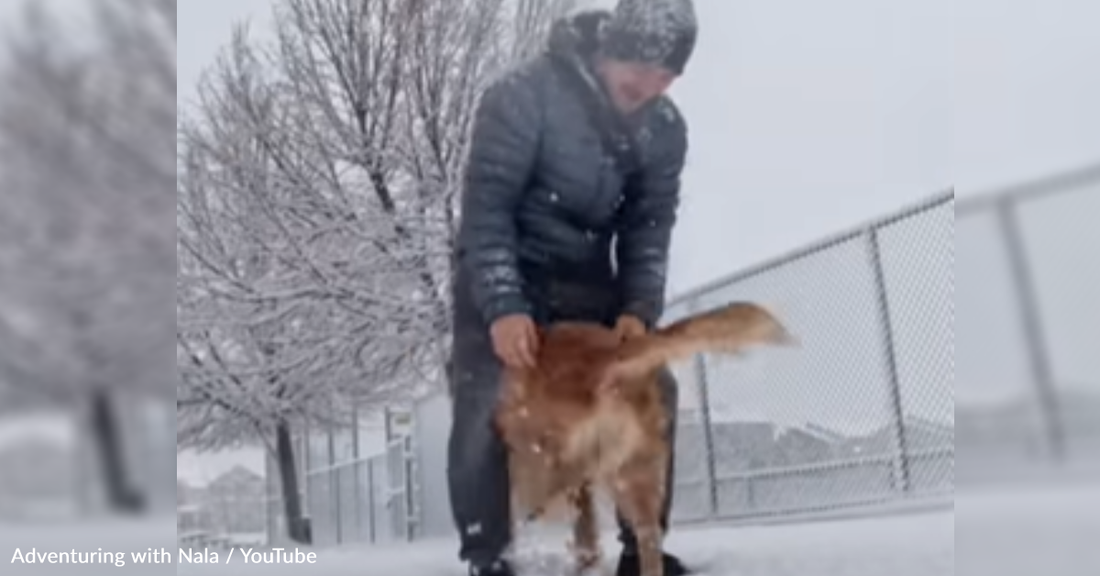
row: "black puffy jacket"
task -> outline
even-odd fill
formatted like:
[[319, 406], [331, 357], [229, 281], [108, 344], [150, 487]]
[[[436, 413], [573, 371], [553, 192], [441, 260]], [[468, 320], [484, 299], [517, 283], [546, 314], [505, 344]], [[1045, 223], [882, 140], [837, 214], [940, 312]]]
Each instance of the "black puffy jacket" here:
[[[679, 202], [680, 178], [687, 150], [686, 124], [673, 103], [664, 97], [623, 121], [633, 133], [635, 169], [626, 177], [607, 148], [590, 113], [614, 114], [590, 67], [595, 47], [595, 22], [606, 15], [591, 13], [556, 22], [546, 52], [498, 80], [484, 92], [476, 115], [462, 203], [462, 214], [457, 243], [460, 278], [466, 278], [473, 302], [485, 323], [512, 313], [538, 314], [541, 285], [563, 278], [587, 278], [594, 290], [610, 291], [616, 300], [617, 313], [632, 313], [652, 325], [662, 315], [671, 235]], [[589, 93], [576, 91], [558, 65], [585, 78]]]

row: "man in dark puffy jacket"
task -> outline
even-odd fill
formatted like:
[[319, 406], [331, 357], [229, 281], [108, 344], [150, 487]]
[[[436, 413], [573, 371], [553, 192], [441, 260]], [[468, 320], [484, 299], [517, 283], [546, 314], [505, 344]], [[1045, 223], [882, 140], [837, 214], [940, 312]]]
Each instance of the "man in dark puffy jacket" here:
[[[500, 364], [531, 365], [537, 350], [536, 325], [563, 320], [597, 321], [616, 328], [625, 339], [652, 328], [662, 314], [670, 240], [676, 216], [687, 146], [686, 124], [665, 92], [684, 69], [695, 46], [697, 24], [691, 0], [621, 0], [613, 12], [586, 12], [555, 22], [546, 52], [493, 84], [483, 95], [474, 126], [457, 243], [457, 270], [454, 286], [454, 331], [451, 383], [454, 405], [448, 472], [452, 509], [461, 540], [460, 556], [477, 576], [510, 576], [514, 573], [505, 556], [512, 539], [506, 450], [491, 423], [498, 400]], [[635, 576], [639, 573], [635, 536], [624, 526], [618, 575]], [[667, 371], [661, 381], [674, 429], [677, 406], [676, 383]], [[688, 573], [676, 557], [665, 554], [666, 576]], [[667, 530], [668, 504], [663, 519]]]

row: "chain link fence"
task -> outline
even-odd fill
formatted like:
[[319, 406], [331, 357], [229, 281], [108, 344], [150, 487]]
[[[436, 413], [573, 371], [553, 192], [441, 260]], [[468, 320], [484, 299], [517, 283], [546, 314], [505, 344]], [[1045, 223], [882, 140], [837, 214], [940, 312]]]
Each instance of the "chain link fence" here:
[[951, 495], [954, 488], [954, 193], [946, 193], [867, 226], [768, 263], [696, 291], [671, 303], [668, 320], [740, 299], [761, 302], [776, 311], [803, 343], [795, 350], [758, 350], [743, 358], [705, 356], [679, 371], [683, 407], [677, 450], [677, 488], [675, 512], [678, 521], [754, 518], [812, 513], [921, 496]]
[[1051, 475], [1084, 474], [1093, 479], [1100, 475], [1095, 455], [1100, 447], [1100, 358], [1097, 354], [1095, 330], [1100, 324], [1100, 262], [1094, 250], [1100, 241], [1095, 220], [1100, 211], [1100, 165], [960, 202], [957, 215], [962, 252], [957, 295], [961, 312], [958, 325], [959, 359], [957, 393], [963, 485], [974, 485]]
[[[799, 350], [759, 350], [744, 358], [700, 357], [688, 365], [675, 367], [681, 385], [681, 413], [677, 446], [677, 482], [674, 513], [676, 522], [758, 518], [819, 513], [859, 505], [891, 503], [918, 497], [950, 497], [954, 490], [954, 294], [955, 194], [945, 193], [861, 228], [690, 293], [670, 304], [667, 320], [733, 300], [750, 299], [771, 306], [803, 341]], [[304, 490], [315, 544], [330, 545], [447, 536], [452, 535], [444, 463], [450, 411], [446, 397], [424, 399], [416, 408], [410, 432], [390, 442], [383, 452], [363, 459], [358, 448], [347, 458], [336, 457], [339, 432], [308, 441]], [[270, 510], [276, 515], [281, 504], [273, 497]]]
[[[375, 544], [411, 540], [416, 533], [419, 504], [417, 494], [419, 462], [414, 451], [414, 436], [406, 432], [379, 431], [376, 426], [363, 426], [358, 429], [326, 430], [308, 429], [295, 440], [303, 515], [309, 519], [311, 543], [324, 547], [351, 544]], [[273, 545], [291, 545], [277, 463], [269, 455], [266, 464], [266, 527], [268, 542]]]

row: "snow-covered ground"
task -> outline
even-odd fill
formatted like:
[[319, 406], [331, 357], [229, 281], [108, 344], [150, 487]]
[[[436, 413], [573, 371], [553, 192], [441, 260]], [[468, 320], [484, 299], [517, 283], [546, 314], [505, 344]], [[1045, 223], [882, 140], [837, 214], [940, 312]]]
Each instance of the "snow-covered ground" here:
[[[954, 515], [948, 512], [910, 517], [761, 528], [699, 528], [679, 530], [671, 539], [670, 548], [701, 569], [700, 574], [708, 576], [937, 576], [954, 574]], [[233, 565], [223, 564], [201, 568], [183, 565], [177, 574], [286, 575], [304, 573], [331, 575], [399, 574], [403, 576], [462, 576], [464, 572], [454, 559], [454, 543], [433, 542], [392, 548], [320, 552], [315, 566], [244, 566], [239, 560]], [[522, 576], [566, 576], [561, 557], [550, 547], [524, 554], [526, 566]], [[605, 550], [614, 551], [613, 542], [607, 542]]]
[[[0, 519], [0, 574], [8, 576], [96, 576], [120, 574], [146, 576], [161, 576], [175, 573], [176, 565], [134, 561], [132, 554], [146, 553], [151, 549], [171, 551], [173, 563], [176, 556], [176, 528], [174, 514], [157, 519], [146, 519], [142, 521], [94, 520], [79, 522], [6, 523]], [[92, 563], [73, 563], [68, 560], [74, 552], [81, 553]], [[54, 564], [48, 562], [50, 553], [56, 553]], [[123, 566], [113, 564], [120, 554]], [[46, 559], [46, 563], [26, 561], [36, 559]], [[16, 556], [17, 550], [23, 561]], [[88, 553], [95, 553], [90, 559]]]
[[[956, 560], [955, 510], [864, 519], [754, 527], [704, 527], [676, 530], [669, 547], [701, 567], [706, 576], [954, 576], [957, 567], [964, 576], [1094, 576], [1100, 572], [1100, 487], [1086, 484], [961, 492], [955, 500], [961, 527], [959, 555]], [[25, 565], [17, 563], [0, 569], [0, 573], [16, 575], [56, 574], [93, 575], [113, 573], [250, 576], [285, 576], [303, 574], [322, 576], [361, 576], [377, 574], [408, 576], [462, 576], [451, 542], [442, 541], [381, 548], [354, 548], [342, 550], [313, 550], [317, 563], [292, 565], [244, 564], [239, 550], [230, 561], [221, 553], [218, 564], [135, 564], [129, 560], [124, 568], [102, 565]], [[76, 550], [142, 552], [149, 547], [170, 547], [174, 526], [166, 519], [158, 522], [71, 525], [63, 526], [0, 525], [0, 551], [5, 551], [8, 564], [16, 547], [37, 547], [39, 552]], [[544, 569], [557, 561], [552, 549], [543, 548], [526, 556], [545, 568], [528, 572], [529, 576], [561, 576], [561, 571]]]
[[955, 499], [960, 524], [958, 570], [963, 576], [1095, 576], [1100, 573], [1100, 488], [1091, 483], [1073, 481], [1061, 485], [1055, 490], [1048, 486], [1033, 486], [1023, 489], [1010, 487], [960, 492]]

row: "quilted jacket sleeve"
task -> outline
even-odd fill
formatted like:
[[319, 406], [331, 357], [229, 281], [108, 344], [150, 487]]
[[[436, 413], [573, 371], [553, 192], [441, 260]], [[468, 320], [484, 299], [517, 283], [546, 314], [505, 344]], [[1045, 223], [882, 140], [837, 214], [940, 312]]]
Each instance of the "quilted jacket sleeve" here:
[[666, 109], [660, 112], [663, 124], [652, 144], [653, 148], [639, 178], [635, 179], [627, 195], [627, 203], [624, 207], [616, 240], [620, 297], [623, 303], [622, 314], [631, 314], [643, 320], [650, 327], [656, 325], [664, 311], [668, 264], [672, 232], [676, 222], [680, 199], [681, 179], [688, 147], [686, 125], [671, 103], [664, 103]]
[[531, 303], [525, 299], [517, 254], [516, 212], [527, 188], [536, 160], [542, 122], [536, 83], [530, 72], [518, 71], [490, 86], [482, 96], [475, 116], [461, 207], [462, 215], [457, 241], [460, 263], [471, 272], [473, 298], [482, 316], [488, 324], [508, 314], [532, 312]]

